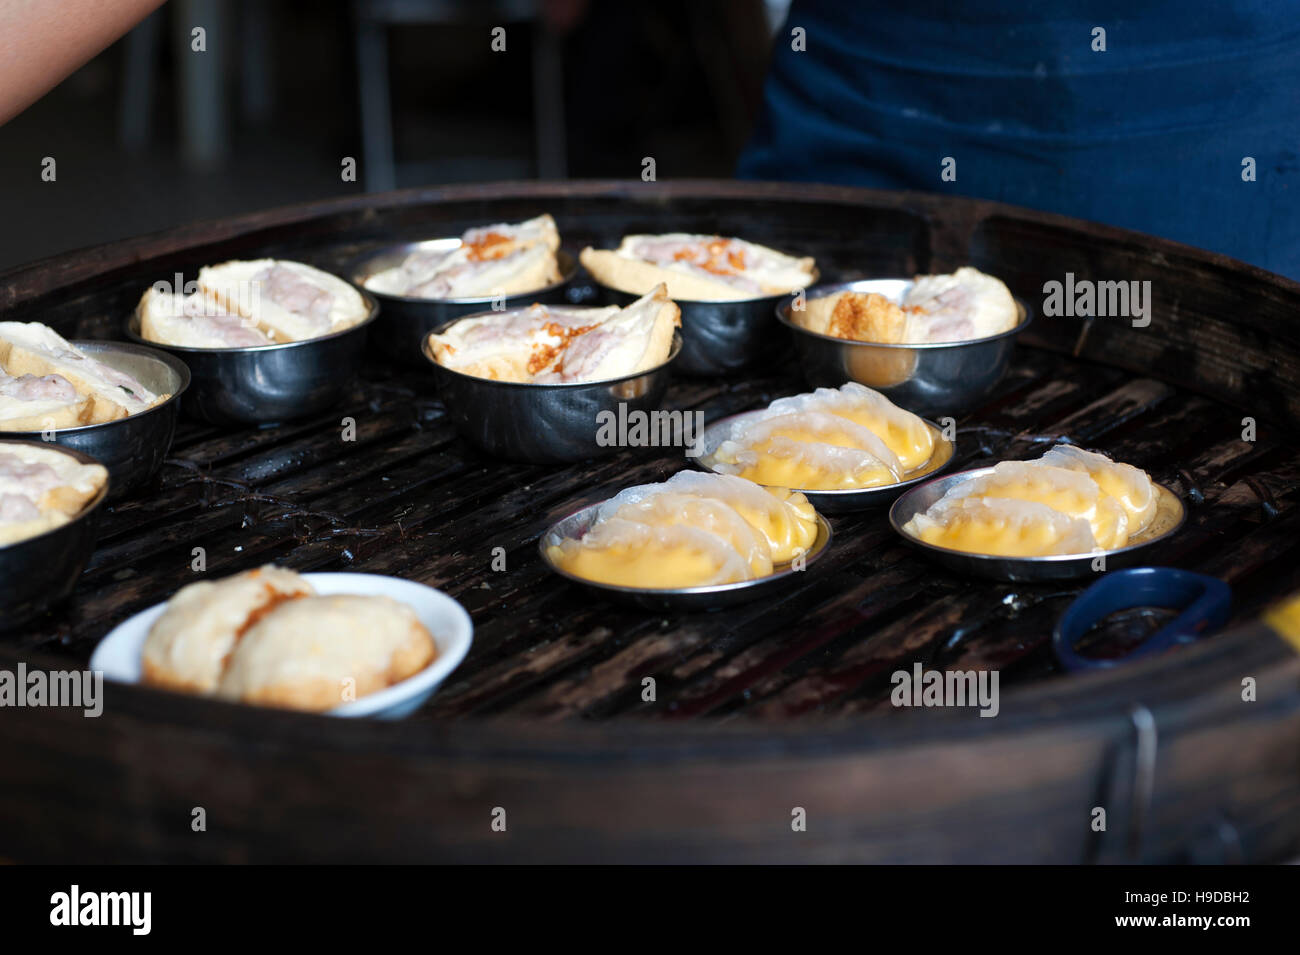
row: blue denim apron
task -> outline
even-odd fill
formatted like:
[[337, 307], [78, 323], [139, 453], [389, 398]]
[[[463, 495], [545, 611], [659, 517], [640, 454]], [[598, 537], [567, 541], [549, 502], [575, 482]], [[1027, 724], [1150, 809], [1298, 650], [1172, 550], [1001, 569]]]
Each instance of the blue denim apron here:
[[[1260, 0], [1209, 3], [1138, 0], [1036, 4], [972, 0], [968, 2], [796, 0], [776, 43], [759, 124], [738, 165], [741, 177], [943, 192], [992, 199], [1145, 232], [1229, 255], [1300, 280], [1300, 5]], [[941, 179], [944, 157], [955, 160], [955, 182]], [[792, 49], [794, 28], [804, 29], [806, 51]], [[1242, 178], [1253, 165], [1254, 182]]]

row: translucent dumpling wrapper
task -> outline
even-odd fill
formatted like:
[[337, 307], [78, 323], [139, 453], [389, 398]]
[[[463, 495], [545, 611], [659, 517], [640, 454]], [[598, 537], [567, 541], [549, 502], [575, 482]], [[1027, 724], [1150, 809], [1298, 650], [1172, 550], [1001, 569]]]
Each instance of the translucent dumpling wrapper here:
[[1072, 517], [1044, 504], [1008, 498], [944, 497], [925, 512], [915, 515], [902, 529], [922, 541], [936, 546], [985, 555], [1019, 557], [1093, 553], [1098, 547], [1087, 521]]
[[962, 498], [1006, 498], [1046, 505], [1070, 517], [1087, 521], [1097, 545], [1105, 549], [1122, 548], [1128, 541], [1128, 519], [1126, 511], [1086, 473], [1052, 466], [1042, 462], [1013, 462], [1000, 462], [990, 473], [967, 480], [949, 490], [943, 499]]
[[751, 578], [751, 566], [739, 552], [721, 537], [708, 531], [682, 524], [654, 526], [616, 517], [595, 523], [581, 539], [564, 539], [548, 547], [548, 555], [559, 568], [570, 574], [588, 580], [618, 586], [665, 589], [732, 583]]
[[829, 413], [848, 420], [873, 432], [897, 458], [904, 473], [928, 462], [934, 451], [934, 435], [930, 426], [918, 416], [897, 406], [882, 394], [855, 382], [850, 382], [838, 389], [818, 388], [814, 392], [778, 399], [769, 406], [768, 412], [775, 415], [812, 411]]
[[612, 519], [625, 519], [655, 527], [685, 525], [709, 532], [723, 539], [745, 559], [752, 577], [767, 576], [773, 569], [771, 550], [766, 536], [728, 504], [714, 498], [693, 496], [666, 490], [664, 484], [629, 487], [599, 507], [596, 514], [597, 523]]
[[1102, 491], [1117, 501], [1127, 513], [1129, 520], [1128, 533], [1132, 537], [1144, 530], [1154, 518], [1158, 503], [1158, 492], [1156, 486], [1145, 472], [1134, 466], [1113, 460], [1103, 454], [1086, 451], [1070, 445], [1058, 445], [1048, 450], [1039, 460], [1044, 464], [1087, 473], [1101, 487]]
[[816, 511], [804, 495], [783, 487], [761, 487], [753, 482], [737, 476], [687, 471], [681, 471], [660, 486], [669, 492], [716, 499], [729, 505], [767, 538], [774, 564], [786, 563], [807, 552], [816, 539], [818, 531]]
[[874, 432], [845, 418], [817, 411], [802, 411], [794, 413], [764, 416], [736, 422], [730, 437], [719, 445], [710, 462], [718, 471], [737, 475], [763, 485], [821, 490], [861, 488], [892, 484], [899, 480], [903, 469], [895, 454]]

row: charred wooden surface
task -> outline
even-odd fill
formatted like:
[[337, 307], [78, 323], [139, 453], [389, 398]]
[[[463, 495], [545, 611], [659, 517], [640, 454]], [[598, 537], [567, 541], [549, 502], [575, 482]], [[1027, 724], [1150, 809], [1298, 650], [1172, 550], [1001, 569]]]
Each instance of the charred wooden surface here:
[[[276, 561], [301, 570], [346, 570], [403, 576], [439, 587], [465, 604], [477, 628], [471, 654], [418, 715], [398, 726], [258, 711], [118, 687], [100, 720], [0, 711], [0, 748], [19, 785], [0, 787], [0, 854], [32, 858], [457, 858], [639, 858], [1112, 861], [1129, 857], [1127, 823], [1100, 837], [1086, 827], [1092, 805], [1131, 806], [1131, 705], [1162, 714], [1161, 772], [1138, 857], [1190, 858], [1226, 818], [1243, 857], [1268, 858], [1300, 848], [1296, 658], [1253, 620], [1263, 606], [1300, 586], [1300, 358], [1293, 324], [1300, 292], [1292, 283], [1172, 244], [982, 203], [815, 187], [709, 183], [650, 189], [610, 185], [536, 185], [404, 193], [264, 214], [62, 257], [3, 277], [3, 319], [45, 321], [78, 336], [115, 337], [134, 300], [153, 279], [231, 256], [294, 256], [337, 270], [373, 240], [453, 234], [470, 225], [552, 211], [569, 246], [616, 241], [624, 231], [723, 231], [815, 255], [826, 280], [976, 264], [1006, 278], [1020, 296], [1040, 303], [1042, 282], [1065, 274], [1155, 282], [1153, 324], [1137, 331], [1122, 320], [1041, 319], [994, 398], [959, 420], [957, 469], [1031, 454], [1062, 438], [1139, 465], [1185, 498], [1190, 519], [1158, 561], [1218, 575], [1233, 584], [1235, 632], [1158, 660], [1086, 679], [1058, 674], [1047, 645], [1052, 624], [1079, 586], [994, 584], [953, 576], [899, 543], [880, 510], [833, 518], [835, 546], [786, 592], [719, 614], [651, 614], [607, 601], [547, 574], [535, 550], [539, 533], [555, 519], [630, 484], [662, 479], [686, 465], [679, 452], [643, 448], [565, 468], [513, 465], [481, 456], [456, 437], [428, 376], [372, 363], [337, 412], [282, 427], [231, 431], [184, 423], [157, 486], [111, 508], [74, 600], [21, 635], [0, 640], [0, 662], [82, 663], [110, 627], [195, 579], [193, 549], [203, 547], [209, 578]], [[902, 711], [889, 705], [890, 673], [919, 661], [928, 668], [997, 669], [1004, 695], [1002, 717]], [[667, 404], [718, 418], [803, 389], [795, 367], [738, 381], [676, 381]], [[199, 842], [189, 836], [188, 807], [201, 804], [235, 817], [233, 833]], [[798, 843], [788, 838], [790, 806], [817, 806], [826, 827]], [[493, 844], [486, 814], [492, 805], [517, 806], [520, 829]], [[1256, 677], [1272, 694], [1252, 709], [1233, 698], [1243, 676]], [[319, 835], [356, 811], [368, 814], [352, 834]], [[1123, 633], [1092, 648], [1101, 655], [1123, 649]], [[1244, 415], [1256, 418], [1257, 440], [1242, 441]], [[293, 805], [305, 814], [291, 823], [271, 811]], [[642, 700], [643, 678], [655, 678], [655, 702]], [[504, 548], [507, 571], [493, 571], [494, 548]], [[343, 419], [355, 421], [355, 441], [343, 441]]]

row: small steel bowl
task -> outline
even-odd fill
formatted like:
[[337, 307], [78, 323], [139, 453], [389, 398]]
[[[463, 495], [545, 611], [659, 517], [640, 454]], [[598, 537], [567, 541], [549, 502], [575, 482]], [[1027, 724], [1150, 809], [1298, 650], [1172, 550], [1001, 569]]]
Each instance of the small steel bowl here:
[[668, 387], [673, 364], [682, 349], [681, 335], [675, 331], [668, 359], [651, 369], [618, 379], [562, 384], [540, 384], [498, 381], [469, 375], [442, 366], [434, 357], [429, 335], [422, 342], [423, 355], [432, 366], [440, 396], [457, 430], [474, 445], [493, 456], [532, 463], [566, 463], [614, 453], [622, 449], [618, 444], [604, 445], [597, 442], [600, 425], [596, 416], [607, 411], [620, 420], [620, 405], [628, 412], [651, 412], [659, 408]]
[[[108, 481], [75, 518], [62, 525], [35, 536], [0, 546], [0, 631], [11, 631], [28, 623], [34, 618], [71, 594], [94, 548], [100, 512], [109, 495], [114, 478], [110, 473]], [[48, 448], [66, 454], [82, 464], [104, 463], [80, 451], [40, 441], [12, 441], [7, 438], [0, 445], [18, 443]]]
[[[170, 448], [181, 406], [180, 397], [191, 385], [190, 371], [182, 361], [156, 348], [127, 343], [79, 340], [72, 343], [79, 350], [111, 367], [131, 375], [156, 394], [171, 394], [167, 400], [145, 411], [109, 422], [53, 430], [52, 444], [86, 454], [109, 470], [112, 483], [111, 500], [118, 500], [148, 483], [159, 470]], [[41, 432], [0, 432], [0, 439], [34, 440]]]
[[603, 501], [586, 507], [555, 523], [539, 538], [539, 551], [544, 562], [551, 571], [572, 582], [631, 604], [653, 610], [696, 612], [720, 610], [768, 595], [789, 584], [792, 574], [805, 572], [826, 550], [832, 539], [832, 530], [827, 520], [818, 513], [818, 534], [803, 560], [804, 570], [795, 570], [791, 563], [779, 565], [772, 574], [759, 578], [726, 584], [672, 589], [627, 587], [601, 583], [567, 573], [553, 562], [546, 548], [568, 538], [581, 538], [590, 528]]
[[[787, 295], [776, 295], [743, 300], [721, 301], [695, 301], [672, 299], [681, 309], [682, 354], [677, 369], [682, 374], [699, 377], [726, 376], [762, 368], [773, 363], [783, 347], [783, 335], [771, 319], [772, 309]], [[605, 303], [625, 306], [642, 297], [597, 283]]]
[[[1033, 557], [1012, 557], [980, 554], [941, 547], [921, 541], [902, 529], [917, 514], [926, 510], [956, 484], [993, 472], [993, 467], [983, 467], [939, 477], [906, 492], [892, 506], [889, 515], [891, 526], [909, 544], [925, 552], [932, 558], [949, 569], [969, 575], [1011, 582], [1037, 582], [1075, 579], [1142, 562], [1150, 548], [1165, 541], [1179, 530], [1185, 519], [1185, 509], [1178, 496], [1160, 484], [1157, 512], [1149, 526], [1124, 547], [1080, 555], [1053, 555]], [[1104, 564], [1094, 569], [1094, 561], [1104, 556]]]
[[[937, 474], [950, 464], [955, 453], [955, 443], [944, 438], [941, 429], [931, 422], [925, 421], [934, 433], [935, 448], [929, 460], [905, 474], [903, 480], [893, 484], [867, 488], [826, 490], [796, 489], [810, 501], [819, 513], [839, 514], [864, 510], [889, 503], [906, 489]], [[701, 455], [692, 459], [697, 465], [707, 470], [714, 470], [706, 462], [722, 443], [732, 423], [761, 413], [763, 409], [723, 417], [706, 426], [701, 439]]]
[[342, 400], [361, 366], [367, 332], [379, 311], [378, 303], [365, 292], [361, 293], [370, 313], [356, 325], [328, 335], [294, 342], [247, 347], [213, 348], [184, 347], [149, 341], [141, 337], [139, 313], [133, 313], [126, 322], [126, 333], [130, 339], [177, 356], [188, 366], [192, 379], [192, 391], [184, 406], [189, 416], [220, 426], [268, 425], [308, 417], [331, 408]]
[[[422, 344], [426, 336], [462, 316], [488, 310], [495, 303], [492, 296], [438, 299], [392, 295], [367, 288], [365, 283], [377, 273], [401, 264], [409, 254], [418, 250], [455, 248], [461, 244], [460, 238], [443, 238], [417, 242], [409, 242], [371, 251], [356, 260], [346, 271], [352, 283], [382, 304], [381, 317], [370, 340], [372, 348], [389, 360], [416, 367], [422, 366]], [[562, 277], [559, 281], [533, 291], [512, 294], [503, 299], [505, 310], [526, 307], [534, 303], [555, 304], [566, 302], [568, 289], [578, 271], [577, 260], [562, 249], [555, 254]]]
[[[1008, 369], [1017, 335], [1029, 325], [1034, 315], [1022, 300], [1016, 299], [1021, 321], [1012, 329], [994, 336], [966, 341], [913, 344], [885, 344], [852, 341], [814, 333], [796, 324], [790, 317], [794, 296], [785, 296], [776, 307], [777, 320], [791, 330], [804, 376], [812, 387], [838, 387], [852, 380], [884, 393], [891, 401], [918, 414], [960, 416], [975, 409], [991, 394]], [[819, 285], [806, 290], [806, 299], [822, 298], [844, 291], [880, 294], [897, 303], [914, 283], [909, 279], [875, 279]]]

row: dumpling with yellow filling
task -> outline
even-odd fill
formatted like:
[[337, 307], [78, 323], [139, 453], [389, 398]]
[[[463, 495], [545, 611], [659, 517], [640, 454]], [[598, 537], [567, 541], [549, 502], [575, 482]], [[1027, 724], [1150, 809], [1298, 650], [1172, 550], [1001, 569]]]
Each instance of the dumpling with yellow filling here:
[[660, 589], [715, 585], [750, 579], [752, 570], [743, 556], [723, 538], [706, 530], [682, 524], [656, 526], [618, 517], [596, 522], [580, 539], [567, 538], [548, 545], [547, 553], [556, 566], [568, 573], [587, 580], [618, 586]]
[[1009, 461], [997, 464], [991, 472], [965, 481], [948, 491], [944, 498], [1006, 498], [1045, 505], [1070, 517], [1087, 521], [1097, 545], [1105, 549], [1123, 547], [1128, 541], [1128, 517], [1124, 509], [1087, 474], [1038, 462]]
[[729, 505], [714, 498], [693, 496], [674, 492], [665, 485], [641, 485], [624, 490], [601, 506], [596, 515], [597, 522], [613, 519], [624, 519], [656, 527], [686, 525], [707, 531], [723, 539], [745, 559], [753, 578], [772, 573], [773, 563], [767, 537]]
[[1128, 532], [1130, 537], [1139, 534], [1150, 524], [1156, 513], [1158, 502], [1158, 492], [1156, 486], [1145, 472], [1132, 465], [1115, 461], [1103, 454], [1084, 450], [1070, 445], [1057, 445], [1046, 452], [1039, 460], [1042, 464], [1065, 468], [1088, 474], [1105, 492], [1122, 506], [1129, 518]]
[[903, 469], [896, 455], [874, 432], [845, 418], [815, 410], [738, 421], [730, 437], [721, 443], [708, 462], [717, 471], [742, 477], [762, 485], [817, 490], [851, 489], [886, 485], [898, 482]]
[[897, 406], [881, 393], [855, 382], [850, 382], [837, 389], [819, 388], [813, 392], [775, 400], [769, 407], [769, 413], [778, 414], [806, 411], [826, 412], [851, 421], [868, 429], [880, 438], [898, 459], [905, 473], [929, 461], [934, 451], [934, 435], [932, 427], [918, 416]]
[[783, 564], [808, 551], [819, 533], [816, 511], [804, 495], [784, 487], [764, 487], [738, 476], [681, 471], [662, 485], [666, 490], [691, 496], [714, 498], [730, 506], [767, 538], [774, 564]]
[[1087, 554], [1096, 550], [1097, 546], [1088, 521], [1067, 515], [1043, 503], [1000, 497], [951, 497], [945, 496], [924, 512], [917, 514], [902, 527], [905, 532], [931, 545], [978, 554], [1013, 557], [1032, 557], [1063, 554]]

